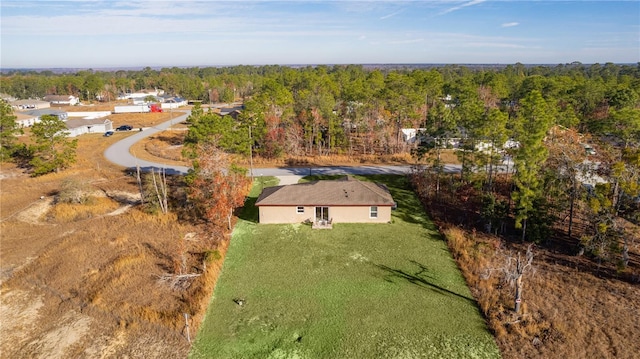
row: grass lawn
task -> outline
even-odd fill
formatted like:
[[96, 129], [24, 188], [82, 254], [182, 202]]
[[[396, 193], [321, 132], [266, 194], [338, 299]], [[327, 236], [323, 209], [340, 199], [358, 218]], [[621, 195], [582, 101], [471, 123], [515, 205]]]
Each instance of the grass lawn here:
[[[191, 358], [499, 358], [499, 351], [459, 271], [446, 246], [402, 176], [370, 176], [366, 178], [386, 183], [398, 205], [389, 224], [334, 224], [332, 230], [313, 230], [307, 225], [257, 225], [257, 211], [253, 205], [260, 189], [256, 186], [245, 212], [235, 228], [224, 266], [206, 315], [191, 351]], [[245, 300], [243, 306], [236, 303], [237, 299]]]

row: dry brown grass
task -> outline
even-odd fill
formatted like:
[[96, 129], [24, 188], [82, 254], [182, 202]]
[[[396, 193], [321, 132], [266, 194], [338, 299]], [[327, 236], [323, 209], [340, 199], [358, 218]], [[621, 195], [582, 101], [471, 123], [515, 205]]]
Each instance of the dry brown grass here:
[[619, 280], [603, 278], [577, 269], [577, 263], [583, 259], [562, 255], [540, 248], [535, 249], [534, 271], [525, 275], [523, 315], [516, 315], [513, 311], [514, 288], [505, 283], [500, 273], [507, 254], [526, 251], [524, 244], [506, 244], [497, 238], [464, 230], [457, 227], [444, 226], [442, 230], [457, 261], [493, 332], [505, 358], [635, 358], [640, 350], [640, 344], [637, 340], [637, 335], [640, 331], [640, 324], [637, 319], [640, 312], [640, 304], [636, 300], [640, 294], [640, 287]]
[[[68, 170], [35, 178], [30, 177], [11, 164], [2, 164], [0, 200], [0, 280], [2, 284], [2, 318], [21, 318], [19, 327], [0, 325], [2, 357], [22, 358], [41, 357], [185, 357], [189, 347], [183, 332], [185, 312], [192, 316], [192, 337], [206, 308], [223, 256], [205, 264], [202, 259], [215, 242], [207, 239], [205, 228], [180, 221], [175, 211], [167, 215], [151, 215], [134, 207], [121, 214], [108, 215], [123, 205], [130, 205], [138, 190], [135, 180], [121, 168], [106, 161], [102, 155], [106, 147], [118, 139], [96, 135], [79, 136], [78, 161]], [[110, 195], [93, 197], [87, 204], [56, 203], [55, 198], [63, 182], [69, 178], [88, 184], [89, 189]], [[175, 263], [182, 261], [182, 252], [185, 256], [188, 272], [199, 274], [186, 290], [176, 290], [158, 281], [158, 276], [175, 274]], [[32, 221], [24, 221], [20, 215], [35, 208], [44, 216], [32, 215]], [[186, 233], [198, 233], [192, 240], [183, 240]], [[31, 311], [24, 312], [24, 303], [33, 303]], [[217, 249], [224, 255], [226, 244]]]
[[86, 204], [58, 203], [48, 212], [48, 219], [56, 223], [66, 223], [70, 222], [90, 219], [98, 216], [105, 215], [117, 209], [121, 205], [109, 198], [103, 197], [91, 197]]
[[474, 198], [473, 188], [459, 187], [454, 195], [442, 193], [439, 201], [432, 198], [432, 203], [427, 197], [429, 182], [416, 181], [417, 191], [425, 196], [424, 203], [447, 240], [449, 247], [478, 303], [481, 310], [500, 347], [504, 358], [635, 358], [640, 350], [640, 341], [636, 340], [640, 329], [638, 318], [640, 311], [640, 286], [636, 283], [640, 277], [640, 265], [636, 259], [640, 254], [638, 246], [631, 249], [632, 264], [624, 271], [616, 271], [615, 265], [595, 261], [583, 256], [575, 256], [571, 250], [577, 240], [566, 239], [560, 230], [543, 245], [534, 248], [533, 271], [525, 273], [522, 312], [519, 316], [514, 311], [514, 289], [506, 279], [503, 272], [507, 257], [526, 252], [527, 244], [505, 238], [500, 238], [475, 231], [470, 224], [476, 222], [477, 204], [468, 198]]

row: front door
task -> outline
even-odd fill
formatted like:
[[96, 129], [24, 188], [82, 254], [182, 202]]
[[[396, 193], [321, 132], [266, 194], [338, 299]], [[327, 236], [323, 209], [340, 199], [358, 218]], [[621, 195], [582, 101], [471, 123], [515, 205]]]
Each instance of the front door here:
[[316, 222], [323, 221], [321, 220], [328, 221], [329, 219], [329, 207], [315, 207], [315, 211], [316, 213], [315, 218], [316, 216]]

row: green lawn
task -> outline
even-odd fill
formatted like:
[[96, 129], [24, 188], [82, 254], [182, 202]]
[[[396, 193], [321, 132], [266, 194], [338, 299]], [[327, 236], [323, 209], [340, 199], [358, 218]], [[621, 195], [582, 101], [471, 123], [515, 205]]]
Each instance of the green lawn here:
[[[257, 225], [257, 211], [251, 208], [260, 188], [255, 188], [247, 209], [235, 228], [225, 263], [211, 302], [191, 352], [191, 358], [498, 358], [500, 354], [448, 249], [401, 176], [376, 176], [375, 180], [386, 183], [399, 205], [390, 224], [334, 224], [332, 230], [312, 230], [308, 225]], [[233, 299], [244, 299], [244, 305], [238, 305]]]

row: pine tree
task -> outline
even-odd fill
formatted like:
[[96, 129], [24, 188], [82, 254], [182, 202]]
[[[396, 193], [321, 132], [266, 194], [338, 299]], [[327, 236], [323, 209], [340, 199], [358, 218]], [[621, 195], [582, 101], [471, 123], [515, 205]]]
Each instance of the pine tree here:
[[16, 121], [17, 117], [13, 114], [13, 110], [10, 104], [3, 100], [0, 100], [0, 162], [3, 162], [9, 159], [14, 150], [16, 142], [16, 135], [17, 135], [23, 132], [19, 127]]
[[29, 162], [33, 168], [33, 175], [36, 176], [52, 172], [57, 172], [75, 162], [76, 158], [77, 139], [72, 140], [67, 137], [69, 133], [64, 122], [56, 116], [52, 115], [43, 115], [40, 122], [34, 124], [32, 128], [35, 144], [33, 147], [34, 152], [33, 159]]
[[542, 194], [541, 169], [547, 157], [547, 151], [543, 143], [544, 138], [553, 121], [549, 107], [538, 90], [534, 90], [523, 99], [517, 112], [517, 119], [514, 128], [517, 140], [520, 144], [514, 159], [516, 170], [514, 180], [516, 188], [512, 195], [515, 205], [515, 226], [522, 229], [522, 241], [526, 239], [527, 220], [534, 209], [534, 203]]

